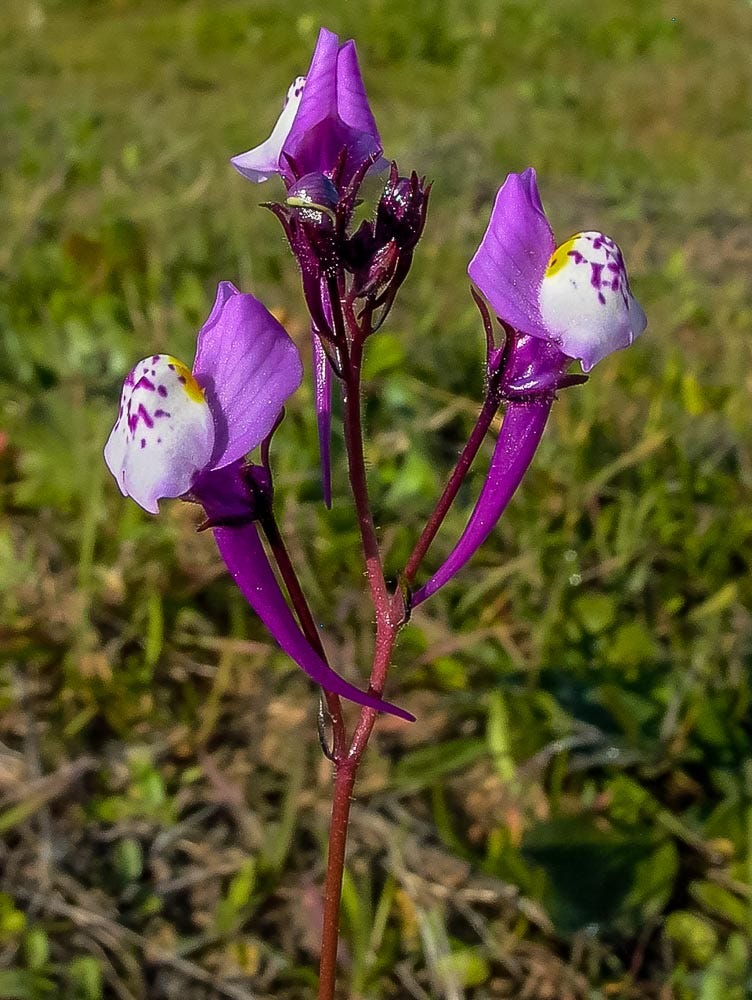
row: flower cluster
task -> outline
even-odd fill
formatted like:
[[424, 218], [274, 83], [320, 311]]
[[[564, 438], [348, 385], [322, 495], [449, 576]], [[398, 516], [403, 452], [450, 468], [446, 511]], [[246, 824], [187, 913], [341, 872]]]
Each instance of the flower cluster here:
[[[118, 417], [105, 449], [105, 459], [122, 493], [155, 514], [160, 499], [179, 497], [202, 505], [229, 573], [278, 643], [321, 688], [376, 710], [412, 719], [407, 712], [349, 683], [329, 666], [317, 636], [312, 634], [275, 527], [269, 443], [287, 401], [303, 379], [299, 352], [281, 325], [257, 299], [222, 281], [213, 309], [199, 333], [193, 368], [164, 353], [139, 361], [124, 383]], [[242, 175], [257, 184], [277, 175], [285, 185], [284, 199], [266, 204], [280, 221], [299, 267], [311, 328], [316, 405], [326, 503], [331, 499], [329, 446], [333, 385], [340, 385], [347, 400], [357, 391], [364, 341], [382, 325], [408, 272], [425, 225], [430, 188], [414, 171], [403, 176], [395, 163], [388, 165], [362, 80], [354, 45], [322, 28], [308, 73], [294, 81], [269, 139], [231, 161]], [[614, 241], [600, 232], [581, 232], [557, 246], [542, 206], [534, 170], [509, 174], [498, 192], [485, 235], [467, 271], [499, 321], [500, 341], [484, 300], [477, 296], [487, 336], [486, 399], [466, 452], [428, 527], [423, 555], [499, 406], [505, 415], [484, 485], [465, 529], [447, 559], [427, 581], [407, 595], [412, 607], [427, 599], [463, 567], [493, 529], [533, 458], [558, 390], [587, 380], [569, 369], [578, 360], [584, 373], [615, 350], [628, 346], [645, 329], [645, 315], [631, 293], [622, 254]], [[366, 176], [381, 176], [383, 189], [370, 218], [353, 225]], [[286, 584], [287, 598], [279, 585], [268, 547]], [[411, 585], [419, 560], [404, 576], [405, 589]], [[246, 456], [260, 447], [260, 463], [250, 464]]]
[[303, 290], [310, 317], [316, 404], [325, 503], [331, 505], [330, 446], [332, 371], [338, 369], [337, 354], [345, 345], [346, 334], [340, 311], [355, 315], [363, 337], [382, 324], [411, 265], [413, 252], [424, 228], [430, 187], [414, 173], [402, 178], [393, 164], [373, 222], [363, 221], [354, 233], [349, 229], [364, 177], [386, 169], [380, 136], [365, 91], [353, 41], [340, 46], [338, 36], [322, 28], [307, 75], [296, 79], [290, 86], [281, 115], [266, 142], [231, 159], [232, 164], [246, 178], [259, 184], [275, 174], [283, 178], [287, 200], [266, 205], [278, 216], [301, 272]]

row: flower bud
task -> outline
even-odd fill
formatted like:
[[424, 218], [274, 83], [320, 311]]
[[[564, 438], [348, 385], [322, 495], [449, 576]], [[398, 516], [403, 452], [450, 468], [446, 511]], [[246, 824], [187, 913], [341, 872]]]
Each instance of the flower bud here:
[[415, 248], [422, 234], [425, 223], [430, 186], [413, 171], [409, 177], [399, 176], [396, 164], [392, 163], [390, 175], [377, 209], [375, 233], [377, 243], [384, 245], [391, 239], [395, 240], [400, 250], [410, 252]]
[[300, 221], [317, 227], [332, 228], [339, 199], [339, 193], [330, 178], [320, 173], [309, 173], [293, 184], [289, 189], [286, 205], [295, 210]]

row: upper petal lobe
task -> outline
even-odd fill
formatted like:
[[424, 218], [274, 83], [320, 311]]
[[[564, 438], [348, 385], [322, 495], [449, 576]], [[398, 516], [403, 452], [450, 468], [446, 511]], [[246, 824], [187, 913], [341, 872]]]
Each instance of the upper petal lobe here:
[[199, 333], [193, 372], [206, 394], [207, 402], [213, 413], [216, 427], [216, 439], [211, 465], [216, 468], [229, 464], [256, 447], [271, 431], [287, 399], [298, 387], [302, 379], [302, 364], [296, 347], [282, 326], [254, 295], [238, 293], [228, 282], [218, 288], [217, 300], [208, 321]]
[[489, 224], [479, 247], [468, 268], [469, 275], [488, 300], [500, 318], [521, 332], [548, 338], [548, 332], [540, 314], [539, 294], [546, 267], [555, 245], [551, 228], [542, 208], [534, 170], [530, 168], [520, 174], [509, 174], [497, 195]]

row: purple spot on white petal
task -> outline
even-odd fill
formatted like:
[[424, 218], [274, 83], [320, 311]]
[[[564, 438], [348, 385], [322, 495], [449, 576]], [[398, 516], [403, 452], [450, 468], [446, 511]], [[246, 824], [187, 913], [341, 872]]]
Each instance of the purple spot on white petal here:
[[591, 271], [591, 284], [595, 289], [600, 289], [601, 285], [603, 268], [604, 265], [601, 263], [590, 261]]
[[142, 403], [139, 403], [136, 413], [128, 416], [128, 425], [131, 433], [134, 433], [141, 419], [143, 421], [147, 428], [152, 428], [154, 423], [151, 416]]
[[157, 390], [160, 396], [165, 397], [168, 395], [168, 391], [166, 387], [167, 386], [160, 384], [162, 385], [159, 385]]

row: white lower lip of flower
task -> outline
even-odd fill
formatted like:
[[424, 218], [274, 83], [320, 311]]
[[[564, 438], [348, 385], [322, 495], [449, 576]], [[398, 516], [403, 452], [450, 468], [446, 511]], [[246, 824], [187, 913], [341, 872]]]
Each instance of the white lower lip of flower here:
[[157, 513], [159, 498], [179, 496], [188, 491], [196, 474], [207, 466], [211, 458], [215, 437], [214, 422], [202, 390], [187, 367], [170, 355], [155, 355], [138, 363], [124, 382], [118, 418], [105, 447], [104, 457], [123, 494], [131, 497], [148, 512]]
[[612, 239], [598, 232], [585, 232], [576, 235], [556, 249], [550, 259], [540, 290], [539, 307], [544, 324], [566, 355], [580, 359], [585, 371], [613, 351], [628, 346], [646, 327], [645, 315], [631, 293], [621, 252]]
[[267, 180], [272, 173], [278, 172], [280, 155], [291, 130], [301, 102], [305, 83], [305, 77], [297, 77], [288, 89], [282, 111], [269, 137], [261, 144], [246, 152], [233, 157], [231, 161], [240, 172], [249, 179], [258, 183]]

